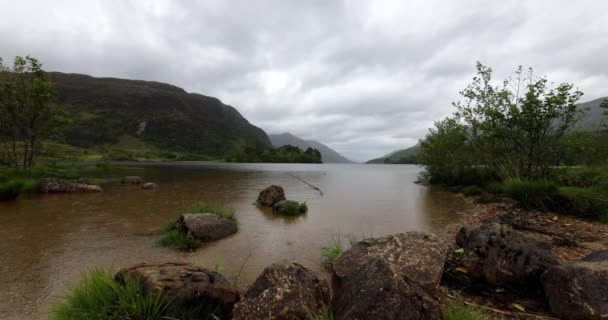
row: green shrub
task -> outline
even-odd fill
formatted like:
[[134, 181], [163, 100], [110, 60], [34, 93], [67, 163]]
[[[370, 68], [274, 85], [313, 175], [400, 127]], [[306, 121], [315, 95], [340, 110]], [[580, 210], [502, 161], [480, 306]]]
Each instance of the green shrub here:
[[216, 204], [212, 204], [203, 202], [199, 202], [188, 209], [188, 213], [211, 213], [216, 215], [230, 220], [234, 222], [235, 224], [238, 223], [236, 215], [235, 210], [231, 208], [227, 208]]
[[56, 320], [67, 320], [94, 319], [98, 320], [121, 319], [141, 319], [158, 320], [162, 319], [169, 307], [170, 301], [163, 296], [161, 291], [154, 293], [145, 293], [139, 281], [127, 278], [123, 285], [115, 281], [112, 272], [98, 269], [92, 271], [73, 287], [65, 302], [55, 305], [51, 319]]
[[332, 243], [328, 245], [321, 248], [322, 255], [327, 265], [331, 266], [334, 262], [343, 252], [343, 248], [341, 238], [338, 236], [332, 236]]
[[570, 187], [588, 187], [601, 186], [608, 187], [608, 168], [602, 167], [583, 167], [579, 168], [566, 168], [553, 170], [553, 180], [561, 186]]
[[443, 306], [443, 319], [446, 320], [490, 320], [491, 318], [481, 310], [477, 308], [467, 305], [461, 302], [454, 302], [452, 301]]
[[284, 215], [293, 216], [304, 214], [308, 211], [308, 208], [306, 202], [302, 203], [301, 204], [295, 201], [289, 200], [287, 200], [283, 206], [278, 212]]
[[466, 187], [463, 190], [463, 194], [466, 196], [474, 196], [479, 195], [483, 193], [483, 189], [481, 187], [474, 185]]
[[9, 181], [0, 182], [0, 200], [11, 200], [17, 198], [20, 194], [24, 193], [28, 193], [35, 192], [39, 189], [39, 182], [37, 179], [29, 178], [11, 178]]
[[536, 181], [527, 181], [516, 179], [511, 179], [503, 182], [502, 185], [502, 190], [505, 194], [514, 199], [523, 206], [530, 207], [541, 207], [545, 206], [547, 201], [551, 201], [552, 197], [557, 191], [557, 186], [552, 182], [544, 180]]
[[172, 227], [166, 227], [164, 231], [163, 235], [159, 242], [163, 246], [172, 248], [181, 251], [191, 251], [199, 247], [201, 244], [200, 240], [175, 227], [174, 223]]
[[599, 187], [591, 188], [567, 187], [561, 187], [559, 191], [560, 200], [557, 205], [554, 209], [561, 212], [574, 215], [579, 217], [599, 220], [603, 222], [608, 222], [608, 190]]

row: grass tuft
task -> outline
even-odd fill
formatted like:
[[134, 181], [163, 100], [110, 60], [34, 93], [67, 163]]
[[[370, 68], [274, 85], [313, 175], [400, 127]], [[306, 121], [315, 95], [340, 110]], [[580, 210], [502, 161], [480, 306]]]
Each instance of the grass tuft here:
[[546, 200], [556, 193], [558, 188], [556, 184], [550, 181], [543, 180], [537, 181], [527, 181], [516, 179], [510, 179], [512, 180], [507, 180], [502, 183], [502, 188], [503, 192], [520, 203], [522, 205], [528, 207], [530, 206], [535, 207], [543, 207], [543, 201]]
[[193, 251], [201, 245], [201, 241], [181, 230], [179, 230], [174, 223], [172, 228], [165, 227], [163, 237], [159, 240], [159, 244], [163, 246], [172, 248], [181, 251]]
[[330, 308], [329, 307], [325, 307], [321, 312], [322, 313], [317, 313], [310, 311], [307, 315], [306, 320], [333, 320], [334, 318], [333, 314]]
[[293, 216], [299, 215], [307, 213], [308, 209], [306, 202], [300, 204], [297, 201], [287, 200], [283, 206], [279, 211], [279, 213], [284, 215]]
[[211, 213], [216, 215], [230, 220], [237, 224], [237, 216], [236, 218], [235, 210], [231, 208], [227, 208], [216, 204], [207, 203], [203, 202], [199, 202], [188, 209], [188, 213]]
[[332, 266], [335, 261], [343, 252], [342, 240], [340, 236], [332, 236], [332, 242], [328, 245], [321, 248], [322, 255], [327, 265]]
[[472, 306], [468, 306], [461, 302], [456, 302], [452, 301], [443, 306], [443, 320], [488, 320], [492, 319], [485, 313], [481, 310]]

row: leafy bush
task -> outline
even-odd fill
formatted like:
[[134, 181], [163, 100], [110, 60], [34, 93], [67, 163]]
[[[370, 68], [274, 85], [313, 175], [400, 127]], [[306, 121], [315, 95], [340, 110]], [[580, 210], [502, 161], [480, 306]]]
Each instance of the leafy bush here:
[[11, 200], [17, 198], [20, 194], [25, 193], [36, 192], [39, 188], [39, 183], [37, 179], [31, 178], [22, 178], [18, 177], [16, 178], [12, 178], [8, 181], [0, 182], [0, 200]]
[[557, 191], [557, 186], [552, 182], [544, 180], [536, 181], [527, 181], [516, 179], [510, 179], [512, 180], [507, 180], [502, 183], [502, 191], [522, 205], [528, 207], [541, 207], [545, 206], [546, 202], [551, 200], [551, 198]]
[[608, 190], [601, 188], [590, 188], [568, 187], [563, 187], [559, 189], [559, 194], [560, 200], [559, 204], [555, 209], [564, 213], [570, 214], [584, 218], [599, 220], [608, 224]]
[[136, 155], [128, 151], [120, 149], [112, 149], [104, 154], [102, 158], [105, 161], [137, 161]]
[[554, 171], [553, 178], [560, 186], [571, 187], [586, 187], [603, 186], [608, 187], [608, 168], [602, 167], [583, 167], [579, 168], [569, 168], [557, 169]]
[[460, 302], [450, 302], [443, 306], [443, 320], [488, 320], [492, 319], [489, 316], [479, 309], [465, 304]]

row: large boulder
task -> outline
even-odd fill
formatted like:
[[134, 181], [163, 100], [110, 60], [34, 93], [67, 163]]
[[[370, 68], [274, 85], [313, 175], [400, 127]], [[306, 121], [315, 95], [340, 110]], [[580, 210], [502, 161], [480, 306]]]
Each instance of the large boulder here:
[[181, 215], [177, 223], [178, 228], [199, 239], [205, 241], [211, 241], [223, 238], [234, 233], [238, 230], [237, 224], [233, 221], [216, 215], [211, 213], [188, 213]]
[[100, 186], [96, 185], [87, 184], [81, 183], [75, 183], [67, 181], [62, 179], [54, 178], [42, 178], [39, 182], [39, 187], [41, 192], [46, 193], [53, 193], [76, 192], [99, 192], [104, 190]]
[[585, 258], [581, 261], [567, 264], [554, 266], [546, 271], [541, 278], [542, 283], [545, 294], [553, 313], [563, 319], [581, 320], [608, 319], [608, 259], [604, 253], [600, 254], [596, 253]]
[[155, 290], [160, 290], [171, 299], [172, 306], [185, 308], [202, 307], [214, 312], [217, 316], [224, 317], [231, 314], [235, 303], [239, 300], [239, 292], [227, 280], [222, 274], [203, 268], [184, 263], [176, 263], [172, 262], [160, 264], [140, 264], [120, 270], [115, 277], [118, 282], [124, 283], [126, 278], [130, 277], [139, 280], [144, 288], [145, 292], [151, 292]]
[[528, 236], [524, 233], [518, 231], [507, 225], [492, 222], [483, 224], [477, 228], [463, 227], [456, 236], [456, 244], [465, 251], [456, 254], [452, 253], [450, 263], [464, 269], [471, 277], [482, 280], [491, 285], [509, 287], [515, 289], [525, 289], [533, 292], [540, 287], [540, 277], [543, 272], [558, 263], [556, 259], [551, 252], [549, 243]]
[[335, 294], [332, 303], [333, 315], [336, 320], [392, 319], [409, 320], [441, 319], [442, 315], [440, 306], [437, 300], [430, 295], [424, 288], [397, 269], [394, 264], [381, 257], [377, 257], [362, 268], [350, 275]]
[[319, 278], [315, 273], [299, 264], [283, 261], [267, 267], [250, 287], [239, 302], [234, 307], [234, 320], [247, 320], [270, 319], [278, 320], [307, 319], [312, 314], [320, 314], [329, 308], [330, 294], [326, 280]]
[[141, 177], [137, 176], [124, 176], [122, 179], [121, 183], [124, 184], [126, 184], [139, 185], [143, 183], [143, 179]]
[[349, 250], [340, 255], [333, 263], [333, 269], [338, 278], [348, 278], [357, 273], [363, 267], [380, 257], [382, 258], [401, 274], [416, 282], [430, 291], [435, 290], [440, 283], [447, 251], [446, 246], [436, 235], [419, 232], [408, 232], [375, 239], [366, 239], [357, 243]]
[[276, 203], [282, 200], [286, 200], [285, 193], [282, 187], [275, 185], [273, 185], [266, 188], [260, 192], [257, 200], [260, 205], [265, 206], [272, 207]]

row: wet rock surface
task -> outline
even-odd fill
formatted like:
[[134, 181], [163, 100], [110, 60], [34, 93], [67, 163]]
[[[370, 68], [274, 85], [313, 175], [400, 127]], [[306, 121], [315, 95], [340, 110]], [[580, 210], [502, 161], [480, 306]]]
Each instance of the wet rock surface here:
[[222, 274], [203, 268], [184, 263], [165, 263], [161, 264], [140, 264], [120, 270], [114, 278], [123, 284], [127, 276], [140, 280], [147, 293], [156, 290], [160, 290], [168, 297], [172, 298], [172, 305], [176, 307], [192, 308], [194, 306], [209, 308], [210, 311], [215, 310], [215, 314], [221, 317], [232, 314], [233, 307], [239, 298], [239, 293], [226, 279]]
[[199, 239], [205, 241], [211, 241], [223, 238], [237, 232], [238, 228], [234, 221], [209, 213], [189, 213], [181, 215], [177, 223], [178, 228]]
[[349, 250], [340, 255], [333, 264], [333, 269], [338, 278], [348, 278], [355, 274], [363, 267], [381, 257], [397, 271], [429, 290], [435, 290], [440, 283], [447, 251], [446, 246], [436, 235], [420, 232], [407, 232], [409, 233], [396, 234], [381, 238], [369, 239], [358, 242]]
[[592, 254], [580, 261], [552, 267], [543, 274], [541, 279], [545, 295], [553, 313], [563, 319], [583, 320], [604, 319], [608, 319], [608, 258], [605, 251]]
[[286, 200], [285, 193], [282, 187], [275, 185], [273, 185], [266, 188], [259, 193], [257, 200], [259, 204], [263, 206], [272, 207], [276, 203], [282, 200]]
[[234, 320], [244, 320], [273, 319], [277, 320], [306, 319], [312, 314], [319, 314], [329, 307], [330, 295], [328, 284], [324, 279], [320, 279], [315, 273], [299, 264], [285, 261], [268, 266], [249, 288], [240, 301], [234, 306]]
[[121, 181], [122, 184], [124, 184], [139, 185], [143, 183], [143, 179], [141, 177], [137, 176], [124, 176]]
[[76, 183], [61, 179], [55, 178], [42, 178], [39, 182], [39, 187], [41, 192], [46, 193], [54, 193], [77, 192], [100, 192], [104, 190], [100, 187], [102, 186], [80, 183]]
[[153, 182], [146, 182], [148, 183], [144, 183], [141, 188], [144, 190], [154, 190], [158, 188], [158, 184], [157, 184]]
[[441, 319], [442, 315], [440, 306], [437, 300], [415, 281], [406, 276], [396, 268], [394, 264], [381, 257], [377, 257], [365, 266], [349, 276], [335, 294], [332, 303], [334, 318], [338, 320], [393, 319], [413, 320], [418, 319]]
[[476, 228], [463, 226], [456, 236], [456, 243], [460, 250], [458, 253], [451, 252], [448, 264], [460, 268], [467, 277], [473, 278], [477, 281], [481, 280], [488, 284], [495, 286], [501, 286], [530, 291], [534, 291], [540, 288], [540, 277], [543, 272], [558, 263], [556, 258], [551, 253], [551, 244], [528, 236], [514, 229], [507, 225], [490, 222]]

